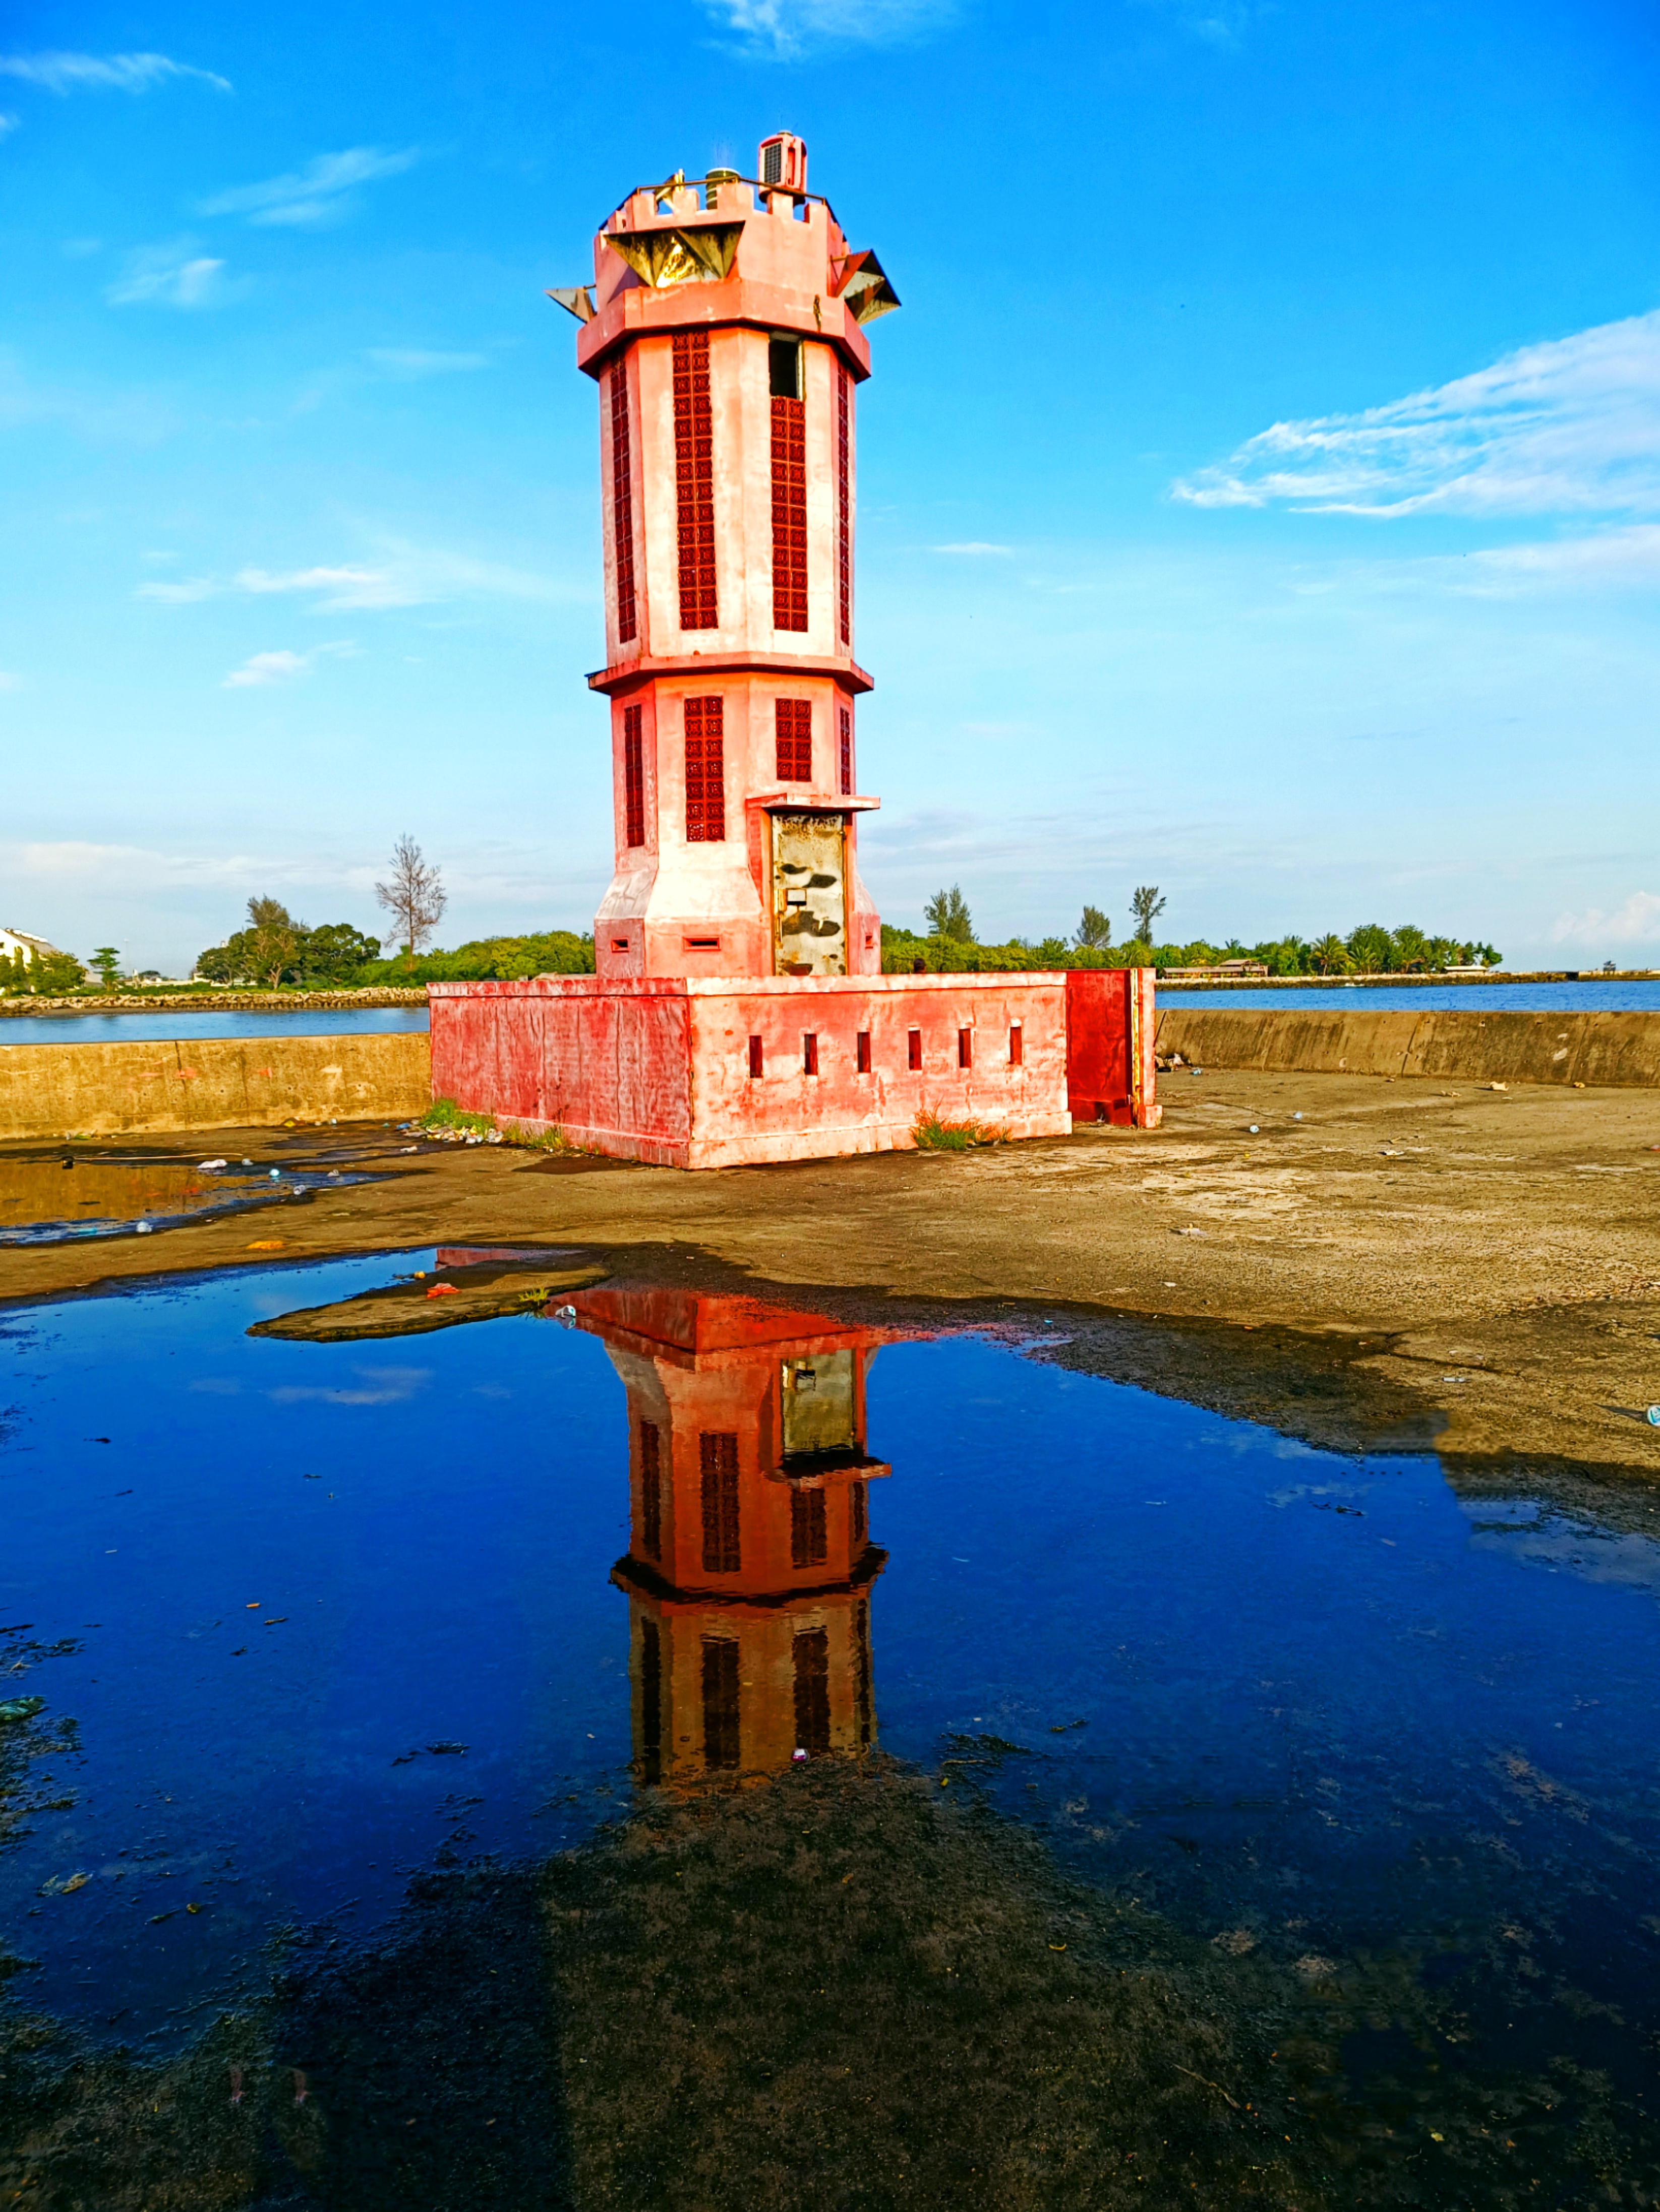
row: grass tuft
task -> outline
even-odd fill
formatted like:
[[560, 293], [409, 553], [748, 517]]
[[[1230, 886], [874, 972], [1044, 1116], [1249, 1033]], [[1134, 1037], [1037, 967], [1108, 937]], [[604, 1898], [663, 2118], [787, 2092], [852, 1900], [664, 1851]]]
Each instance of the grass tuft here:
[[918, 1148], [936, 1151], [959, 1151], [1007, 1140], [1007, 1132], [1001, 1127], [971, 1118], [948, 1121], [933, 1109], [924, 1109], [913, 1125], [913, 1135]]

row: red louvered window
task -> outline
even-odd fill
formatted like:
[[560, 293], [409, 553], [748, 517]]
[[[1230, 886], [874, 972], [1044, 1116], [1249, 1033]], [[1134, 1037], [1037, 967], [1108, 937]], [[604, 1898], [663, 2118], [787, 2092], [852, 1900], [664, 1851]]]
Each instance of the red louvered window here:
[[631, 442], [625, 366], [619, 362], [611, 373], [610, 386], [614, 546], [615, 550], [617, 634], [621, 642], [633, 641], [637, 634], [631, 481]]
[[676, 332], [672, 342], [680, 625], [684, 631], [718, 627], [714, 505], [714, 475], [708, 332]]
[[812, 781], [812, 709], [810, 701], [781, 699], [775, 701], [775, 769], [779, 781], [807, 783]]
[[642, 707], [637, 704], [625, 707], [623, 714], [624, 790], [627, 845], [630, 848], [642, 847], [646, 842], [643, 761]]
[[642, 1486], [642, 1545], [647, 1557], [656, 1563], [661, 1560], [661, 1504], [662, 1500], [660, 1434], [657, 1424], [642, 1421], [639, 1430]]
[[851, 710], [844, 707], [839, 709], [839, 750], [840, 791], [842, 795], [852, 795], [854, 789], [853, 761], [853, 719]]
[[684, 702], [686, 836], [688, 842], [724, 842], [726, 836], [724, 785], [723, 702], [720, 696], [689, 698]]
[[846, 369], [838, 369], [837, 473], [838, 584], [838, 623], [840, 641], [843, 646], [851, 646], [852, 573], [851, 464], [851, 380]]
[[798, 398], [775, 395], [771, 398], [771, 472], [774, 615], [775, 629], [803, 632], [808, 628], [805, 444], [805, 403]]
[[737, 1436], [733, 1432], [702, 1432], [700, 1436], [700, 1462], [703, 1571], [713, 1573], [735, 1573], [742, 1571], [738, 1480]]

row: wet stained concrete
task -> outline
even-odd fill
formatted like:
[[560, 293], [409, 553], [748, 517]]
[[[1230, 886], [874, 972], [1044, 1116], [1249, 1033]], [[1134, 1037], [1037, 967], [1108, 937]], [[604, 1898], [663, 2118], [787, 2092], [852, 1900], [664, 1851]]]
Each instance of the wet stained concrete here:
[[[1660, 1396], [1660, 1104], [1645, 1092], [1518, 1087], [1506, 1093], [1449, 1082], [1177, 1072], [1160, 1079], [1165, 1123], [1157, 1133], [1080, 1127], [1071, 1137], [963, 1154], [905, 1153], [698, 1176], [587, 1159], [530, 1158], [509, 1147], [419, 1146], [392, 1127], [221, 1133], [215, 1149], [268, 1164], [360, 1164], [386, 1180], [315, 1197], [258, 1231], [296, 1259], [430, 1243], [566, 1244], [652, 1257], [666, 1279], [740, 1281], [876, 1302], [944, 1298], [986, 1320], [1033, 1304], [1067, 1308], [1079, 1363], [1338, 1449], [1428, 1443], [1474, 1481], [1516, 1462], [1645, 1483], [1660, 1471], [1660, 1431], [1645, 1416]], [[136, 1244], [8, 1252], [0, 1284], [12, 1300], [52, 1297], [163, 1272], [245, 1263], [253, 1237], [234, 1219], [183, 1226]]]

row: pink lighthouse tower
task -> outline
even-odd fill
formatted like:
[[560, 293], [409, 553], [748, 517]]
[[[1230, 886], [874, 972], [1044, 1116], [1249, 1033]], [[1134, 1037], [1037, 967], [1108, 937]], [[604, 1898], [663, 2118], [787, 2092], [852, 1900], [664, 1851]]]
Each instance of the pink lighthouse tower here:
[[611, 699], [616, 872], [595, 921], [596, 969], [603, 976], [842, 976], [881, 972], [879, 922], [856, 872], [856, 819], [878, 801], [858, 793], [857, 702], [872, 684], [854, 658], [856, 392], [871, 371], [866, 325], [899, 303], [873, 253], [852, 252], [827, 202], [808, 192], [806, 143], [783, 132], [761, 144], [756, 183], [726, 169], [632, 192], [595, 237], [593, 286], [552, 295], [582, 321], [577, 362], [599, 385], [607, 664], [588, 681]]
[[1074, 1119], [1153, 1119], [1151, 973], [882, 973], [880, 924], [857, 873], [857, 822], [878, 801], [860, 793], [857, 714], [871, 684], [854, 652], [856, 397], [871, 368], [866, 325], [899, 303], [873, 253], [852, 251], [827, 203], [808, 191], [806, 145], [785, 132], [763, 142], [753, 180], [725, 169], [631, 192], [594, 240], [594, 283], [552, 294], [581, 323], [577, 362], [599, 386], [605, 550], [606, 664], [587, 681], [609, 701], [614, 793], [614, 873], [595, 920], [595, 974], [430, 985], [433, 1093], [527, 1132], [556, 1129], [581, 1148], [668, 1166], [719, 1169], [909, 1146], [944, 1121], [1017, 1138], [1065, 1135]]

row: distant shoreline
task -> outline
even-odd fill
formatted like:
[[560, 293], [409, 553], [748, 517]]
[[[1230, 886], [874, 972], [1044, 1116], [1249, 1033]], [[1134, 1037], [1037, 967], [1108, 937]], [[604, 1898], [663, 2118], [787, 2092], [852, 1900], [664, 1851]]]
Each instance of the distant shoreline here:
[[379, 987], [354, 990], [265, 993], [216, 989], [211, 992], [89, 994], [70, 997], [24, 997], [0, 1000], [0, 1018], [50, 1018], [56, 1016], [84, 1017], [113, 1014], [167, 1012], [280, 1012], [370, 1009], [428, 1003], [425, 986]]
[[1476, 974], [1409, 973], [1311, 975], [1274, 975], [1191, 977], [1166, 980], [1161, 975], [1156, 987], [1160, 994], [1199, 991], [1366, 988], [1450, 988], [1566, 982], [1618, 986], [1635, 981], [1660, 981], [1660, 969], [1511, 971], [1499, 969]]

